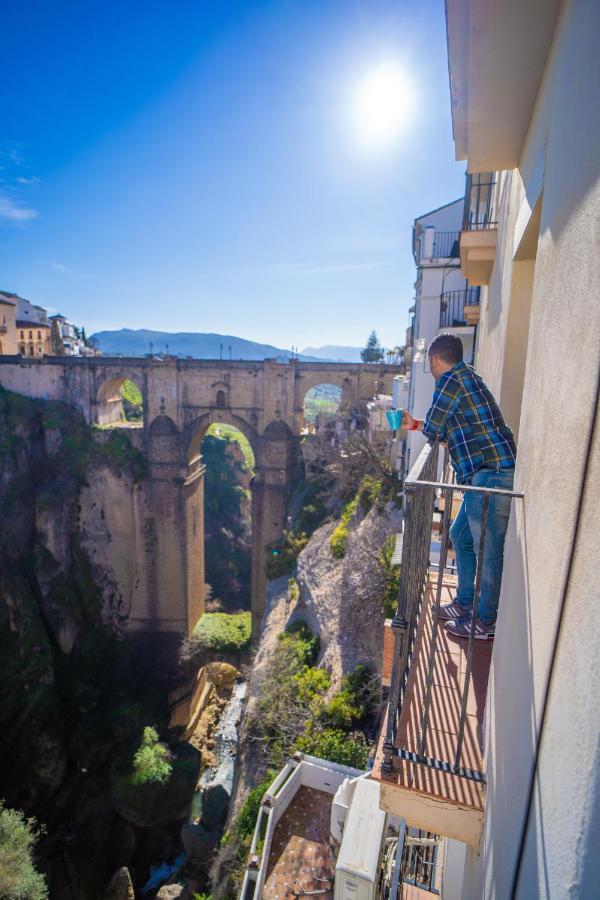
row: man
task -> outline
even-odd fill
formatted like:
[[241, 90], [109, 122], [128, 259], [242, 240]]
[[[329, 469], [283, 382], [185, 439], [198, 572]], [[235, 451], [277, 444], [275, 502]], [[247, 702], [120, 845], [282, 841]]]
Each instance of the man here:
[[[441, 334], [431, 342], [428, 353], [430, 369], [436, 381], [432, 404], [424, 421], [416, 420], [406, 411], [402, 423], [411, 430], [421, 430], [430, 441], [437, 440], [447, 443], [450, 457], [459, 484], [511, 490], [513, 485], [516, 449], [512, 431], [505, 423], [497, 403], [481, 377], [463, 361], [463, 346], [459, 338], [451, 334]], [[440, 618], [446, 621], [447, 630], [458, 637], [468, 637], [471, 626], [477, 558], [481, 533], [483, 505], [483, 493], [466, 491], [459, 511], [450, 532], [457, 559], [458, 588], [455, 600], [440, 607]], [[490, 494], [479, 600], [474, 635], [479, 640], [493, 639], [502, 575], [504, 545], [510, 510], [510, 497]]]

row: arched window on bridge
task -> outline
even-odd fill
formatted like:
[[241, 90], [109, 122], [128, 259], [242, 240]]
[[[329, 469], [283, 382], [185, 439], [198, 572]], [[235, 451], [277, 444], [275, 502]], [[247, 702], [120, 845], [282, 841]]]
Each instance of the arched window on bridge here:
[[226, 408], [227, 404], [226, 399], [226, 395], [224, 390], [221, 389], [217, 391], [216, 400], [216, 404], [217, 408]]
[[304, 432], [310, 434], [322, 433], [326, 430], [335, 430], [336, 424], [340, 419], [340, 413], [342, 397], [342, 389], [335, 385], [325, 383], [316, 386], [307, 391], [304, 400], [304, 415], [305, 423]]
[[138, 384], [127, 377], [117, 375], [102, 383], [98, 391], [97, 400], [97, 424], [104, 426], [123, 427], [142, 427], [144, 422], [144, 410], [142, 393]]

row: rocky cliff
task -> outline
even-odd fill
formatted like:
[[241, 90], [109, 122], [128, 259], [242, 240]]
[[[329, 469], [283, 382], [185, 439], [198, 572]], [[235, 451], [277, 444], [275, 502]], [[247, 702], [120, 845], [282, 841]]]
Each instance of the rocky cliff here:
[[174, 684], [175, 645], [169, 636], [123, 635], [121, 627], [128, 608], [118, 573], [108, 568], [106, 548], [114, 538], [102, 513], [112, 494], [126, 512], [145, 473], [143, 458], [121, 432], [94, 434], [75, 410], [56, 403], [30, 400], [0, 389], [0, 676], [3, 688], [0, 697], [0, 794], [9, 804], [37, 817], [47, 830], [39, 846], [40, 867], [47, 875], [52, 899], [77, 900], [100, 897], [111, 877], [121, 866], [135, 867], [138, 885], [145, 877], [151, 862], [163, 860], [176, 845], [198, 769], [198, 753], [172, 748], [172, 779], [137, 791], [127, 781], [143, 728], [152, 725], [165, 735], [168, 722], [167, 694]]

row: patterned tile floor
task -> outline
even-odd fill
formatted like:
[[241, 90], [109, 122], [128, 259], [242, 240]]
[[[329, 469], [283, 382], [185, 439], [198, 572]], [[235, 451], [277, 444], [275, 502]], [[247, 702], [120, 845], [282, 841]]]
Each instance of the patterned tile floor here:
[[[324, 792], [302, 786], [279, 822], [274, 832], [267, 874], [262, 894], [263, 900], [284, 900], [282, 898], [303, 897], [302, 891], [313, 891], [330, 887], [328, 882], [319, 881], [315, 878], [329, 878], [333, 876], [328, 845], [332, 796]], [[325, 900], [333, 900], [332, 882], [331, 889], [317, 896]]]

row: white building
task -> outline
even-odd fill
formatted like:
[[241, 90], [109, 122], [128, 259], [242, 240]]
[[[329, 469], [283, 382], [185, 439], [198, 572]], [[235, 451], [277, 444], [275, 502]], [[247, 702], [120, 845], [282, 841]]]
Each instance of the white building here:
[[[429, 370], [427, 351], [430, 342], [438, 333], [451, 331], [463, 340], [465, 361], [472, 362], [475, 328], [465, 320], [465, 306], [477, 306], [479, 299], [479, 288], [470, 288], [460, 269], [459, 241], [464, 211], [464, 200], [461, 198], [415, 219], [413, 230], [413, 254], [417, 268], [417, 278], [415, 284], [415, 300], [411, 327], [412, 347], [408, 401], [408, 408], [412, 415], [420, 419], [424, 418], [432, 399], [434, 380]], [[420, 432], [409, 432], [406, 438], [405, 471], [409, 470], [426, 441]]]
[[[469, 900], [562, 900], [599, 897], [600, 873], [600, 726], [597, 574], [600, 495], [600, 231], [600, 106], [598, 102], [600, 5], [596, 0], [446, 0], [450, 83], [456, 157], [468, 161], [466, 214], [460, 241], [461, 274], [482, 289], [475, 361], [518, 438], [515, 491], [507, 537], [496, 637], [481, 690], [464, 691], [472, 713], [469, 769], [454, 772], [459, 698], [447, 687], [463, 668], [461, 639], [435, 656], [433, 697], [443, 697], [442, 713], [433, 703], [428, 711], [431, 740], [422, 752], [422, 710], [413, 702], [421, 684], [414, 676], [425, 663], [418, 640], [408, 663], [410, 685], [401, 707], [389, 709], [379, 752], [394, 763], [374, 767], [381, 784], [380, 804], [412, 825], [451, 838], [442, 897]], [[423, 577], [419, 570], [407, 588], [409, 599]], [[394, 650], [391, 672], [402, 672], [403, 661]], [[424, 495], [411, 484], [413, 509]], [[473, 675], [475, 683], [485, 669], [485, 661]], [[408, 628], [399, 615], [395, 631]], [[406, 552], [419, 550], [416, 538]]]

